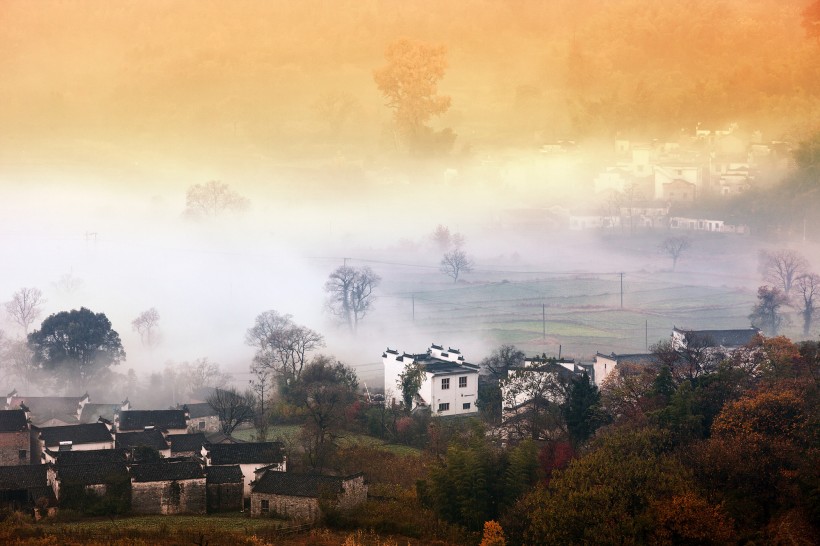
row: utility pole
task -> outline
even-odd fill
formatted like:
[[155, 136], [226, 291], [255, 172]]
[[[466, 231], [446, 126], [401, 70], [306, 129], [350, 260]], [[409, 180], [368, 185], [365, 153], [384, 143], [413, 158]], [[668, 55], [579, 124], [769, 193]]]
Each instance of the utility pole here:
[[618, 275], [620, 275], [620, 308], [623, 309], [623, 279], [624, 273], [622, 272]]
[[545, 325], [545, 305], [546, 304], [542, 303], [542, 339], [545, 340], [546, 338], [546, 333], [545, 335], [546, 330]]

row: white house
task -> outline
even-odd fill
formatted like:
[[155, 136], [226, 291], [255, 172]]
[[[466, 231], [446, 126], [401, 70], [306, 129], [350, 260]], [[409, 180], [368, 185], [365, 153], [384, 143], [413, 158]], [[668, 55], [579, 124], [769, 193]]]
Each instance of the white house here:
[[594, 384], [600, 388], [607, 377], [619, 366], [623, 364], [634, 364], [644, 366], [652, 365], [657, 363], [657, 356], [651, 353], [619, 354], [612, 353], [608, 355], [599, 352], [594, 356], [593, 367], [593, 376]]
[[401, 390], [399, 377], [407, 365], [419, 365], [424, 373], [424, 378], [413, 407], [428, 406], [433, 414], [443, 416], [476, 414], [478, 410], [477, 406], [479, 366], [466, 362], [458, 349], [449, 348], [445, 350], [442, 346], [432, 344], [426, 353], [420, 354], [401, 353], [388, 348], [382, 355], [385, 374], [385, 402], [391, 404], [401, 403]]

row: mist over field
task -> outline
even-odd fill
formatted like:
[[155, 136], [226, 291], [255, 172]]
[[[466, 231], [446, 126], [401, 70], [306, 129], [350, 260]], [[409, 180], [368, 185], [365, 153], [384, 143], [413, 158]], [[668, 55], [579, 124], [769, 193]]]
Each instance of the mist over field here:
[[[783, 190], [783, 203], [767, 197], [796, 171], [790, 152], [820, 127], [820, 47], [801, 27], [804, 3], [768, 0], [483, 2], [460, 2], [215, 2], [3, 2], [0, 12], [0, 248], [0, 302], [22, 287], [39, 287], [46, 300], [41, 317], [83, 306], [106, 314], [121, 337], [128, 358], [115, 371], [157, 372], [167, 364], [208, 357], [244, 387], [254, 350], [243, 342], [258, 313], [273, 309], [326, 336], [324, 352], [356, 367], [364, 381], [378, 385], [380, 354], [387, 347], [422, 353], [432, 341], [459, 349], [476, 363], [502, 343], [514, 343], [529, 352], [590, 358], [597, 352], [640, 351], [668, 335], [673, 325], [700, 328], [746, 328], [759, 280], [759, 250], [792, 247], [820, 268], [819, 220], [792, 207], [813, 202]], [[711, 197], [700, 203], [702, 215], [751, 226], [751, 234], [696, 233], [676, 269], [658, 249], [668, 230], [568, 230], [570, 211], [603, 209], [592, 180], [619, 160], [614, 141], [691, 146], [708, 161], [710, 149], [694, 140], [697, 130], [733, 127], [733, 133], [710, 151], [728, 156], [760, 141], [781, 152], [759, 168], [750, 192], [731, 201]], [[385, 64], [385, 48], [402, 38], [446, 47], [446, 65], [437, 92], [450, 97], [450, 107], [428, 123], [434, 134], [454, 135], [451, 144], [416, 153], [404, 142], [373, 74]], [[324, 285], [330, 271], [343, 264], [371, 267], [382, 279], [373, 309], [354, 336], [327, 312]], [[219, 180], [248, 201], [247, 209], [198, 220], [185, 215], [189, 187]], [[439, 271], [442, 250], [431, 237], [439, 224], [460, 235], [476, 266], [456, 282]], [[146, 349], [130, 324], [139, 313], [153, 307], [159, 311], [161, 343]], [[11, 339], [23, 333], [5, 313], [0, 313], [0, 327]], [[565, 153], [549, 153], [549, 146], [560, 142]], [[788, 334], [800, 335], [798, 320]], [[6, 373], [8, 391], [16, 380]]]

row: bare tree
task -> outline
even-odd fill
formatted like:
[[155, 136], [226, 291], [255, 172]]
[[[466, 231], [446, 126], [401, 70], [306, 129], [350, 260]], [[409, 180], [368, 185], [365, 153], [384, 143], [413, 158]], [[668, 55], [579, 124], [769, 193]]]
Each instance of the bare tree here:
[[190, 362], [183, 362], [174, 369], [171, 363], [171, 370], [176, 372], [176, 379], [178, 383], [183, 389], [184, 394], [189, 396], [194, 393], [197, 389], [206, 388], [218, 388], [224, 386], [231, 378], [230, 374], [222, 372], [219, 364], [209, 361], [208, 357], [203, 357]]
[[54, 284], [56, 289], [66, 294], [71, 294], [82, 288], [84, 281], [70, 273], [65, 273]]
[[375, 299], [374, 290], [380, 283], [381, 277], [367, 267], [356, 268], [348, 266], [341, 266], [331, 273], [325, 285], [325, 290], [328, 294], [327, 307], [330, 312], [337, 316], [347, 324], [351, 332], [356, 332], [360, 321], [364, 318], [371, 309]]
[[253, 422], [254, 418], [254, 412], [252, 406], [245, 397], [237, 391], [233, 386], [227, 389], [217, 389], [208, 397], [207, 402], [212, 409], [216, 412], [220, 422], [221, 431], [228, 436], [239, 426], [245, 423]]
[[262, 313], [257, 317], [254, 326], [246, 332], [246, 343], [256, 349], [256, 354], [254, 358], [254, 366], [266, 367], [272, 371], [277, 379], [286, 383], [299, 378], [306, 363], [307, 355], [311, 352], [325, 345], [323, 336], [307, 327], [295, 324], [289, 314], [283, 315], [274, 310], [270, 310]]
[[227, 212], [239, 212], [246, 209], [249, 204], [249, 200], [231, 189], [227, 184], [217, 181], [210, 181], [205, 184], [196, 184], [188, 189], [186, 195], [186, 215], [193, 218], [214, 217]]
[[141, 338], [141, 342], [144, 346], [151, 347], [155, 346], [159, 341], [159, 334], [156, 330], [160, 317], [158, 311], [152, 307], [138, 315], [132, 322], [132, 329], [138, 332]]
[[246, 397], [254, 409], [254, 424], [257, 434], [257, 441], [263, 442], [266, 441], [269, 428], [269, 418], [271, 402], [272, 388], [272, 374], [270, 368], [258, 365], [254, 365], [250, 367], [254, 378], [249, 381], [250, 391]]
[[798, 309], [803, 318], [803, 333], [805, 337], [809, 336], [810, 330], [813, 323], [814, 314], [817, 309], [814, 302], [814, 298], [820, 291], [820, 276], [813, 273], [809, 273], [797, 277], [794, 284], [800, 297]]
[[782, 290], [783, 294], [788, 298], [795, 281], [799, 277], [807, 273], [809, 265], [805, 257], [797, 251], [789, 249], [782, 249], [771, 252], [764, 250], [761, 251], [759, 257], [760, 264], [759, 268], [765, 282], [766, 282]]
[[457, 248], [449, 252], [445, 253], [440, 263], [440, 271], [445, 274], [453, 278], [456, 283], [461, 273], [472, 271], [474, 264], [473, 260], [462, 250]]
[[7, 302], [5, 306], [7, 311], [14, 321], [23, 328], [25, 334], [27, 335], [30, 326], [40, 315], [42, 311], [41, 307], [46, 301], [43, 297], [42, 292], [36, 288], [27, 288], [23, 287], [13, 294], [11, 301]]
[[660, 252], [670, 257], [673, 262], [673, 271], [675, 270], [677, 262], [683, 253], [691, 247], [691, 242], [688, 238], [682, 237], [668, 237], [660, 245]]

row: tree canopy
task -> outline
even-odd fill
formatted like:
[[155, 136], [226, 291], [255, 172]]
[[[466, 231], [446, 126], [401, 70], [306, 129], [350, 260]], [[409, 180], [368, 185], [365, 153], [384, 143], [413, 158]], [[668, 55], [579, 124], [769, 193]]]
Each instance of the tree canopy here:
[[123, 361], [126, 356], [118, 333], [111, 328], [111, 323], [104, 313], [95, 313], [83, 306], [80, 310], [65, 311], [54, 314], [44, 320], [40, 329], [29, 334], [28, 342], [33, 354], [34, 362], [47, 371], [55, 372], [71, 386], [85, 389], [95, 374]]

